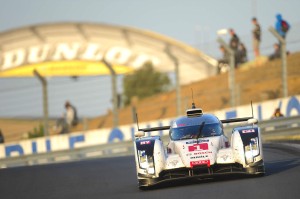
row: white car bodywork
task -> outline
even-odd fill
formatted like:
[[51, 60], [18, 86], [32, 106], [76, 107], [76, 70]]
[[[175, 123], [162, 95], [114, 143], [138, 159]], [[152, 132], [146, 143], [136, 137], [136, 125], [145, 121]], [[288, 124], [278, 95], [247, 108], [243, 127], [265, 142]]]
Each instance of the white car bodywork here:
[[[151, 186], [164, 181], [187, 178], [199, 178], [222, 174], [237, 173], [260, 175], [264, 174], [264, 170], [262, 146], [259, 127], [255, 124], [257, 120], [250, 118], [240, 118], [228, 120], [219, 120], [214, 116], [207, 114], [202, 114], [202, 109], [197, 113], [197, 109], [192, 109], [193, 115], [182, 117], [174, 121], [171, 127], [159, 127], [140, 130], [145, 131], [136, 133], [137, 137], [134, 144], [136, 168], [139, 187], [144, 187]], [[172, 135], [177, 128], [185, 132], [185, 128], [192, 127], [199, 125], [196, 121], [203, 122], [195, 139], [195, 134], [188, 138], [175, 139]], [[165, 130], [170, 128], [170, 140], [166, 148], [159, 136], [144, 137], [145, 132], [157, 130]], [[228, 138], [223, 134], [223, 123], [239, 122], [240, 121], [248, 121], [249, 125], [238, 127], [233, 129], [230, 144]], [[218, 128], [222, 130], [219, 134], [216, 133], [211, 136], [201, 137], [202, 131], [210, 121], [219, 122]], [[179, 128], [177, 125], [183, 125]]]

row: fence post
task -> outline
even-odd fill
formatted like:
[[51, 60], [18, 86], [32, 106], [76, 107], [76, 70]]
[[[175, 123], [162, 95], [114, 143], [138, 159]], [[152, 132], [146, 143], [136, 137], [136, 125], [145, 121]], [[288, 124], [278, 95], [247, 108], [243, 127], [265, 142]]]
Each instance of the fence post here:
[[35, 76], [39, 79], [42, 84], [43, 96], [43, 104], [44, 120], [44, 134], [45, 136], [49, 136], [48, 129], [48, 97], [47, 86], [47, 82], [45, 78], [36, 70], [33, 71], [33, 72]]
[[280, 44], [281, 55], [282, 67], [282, 75], [283, 97], [287, 97], [288, 96], [288, 92], [287, 75], [287, 68], [286, 51], [286, 42], [284, 38], [272, 27], [270, 27], [269, 30], [273, 35], [276, 39], [277, 38]]
[[111, 64], [104, 59], [102, 61], [109, 70], [111, 74], [112, 88], [112, 92], [113, 110], [113, 126], [114, 128], [118, 127], [119, 123], [118, 112], [118, 97], [117, 92], [116, 77], [116, 73], [113, 68]]
[[231, 107], [237, 106], [236, 105], [236, 97], [235, 80], [235, 57], [234, 52], [230, 47], [230, 46], [226, 44], [224, 40], [222, 38], [218, 38], [217, 40], [223, 47], [224, 45], [225, 50], [229, 53], [230, 57], [229, 64], [230, 67], [229, 72], [228, 82], [230, 91], [230, 101]]

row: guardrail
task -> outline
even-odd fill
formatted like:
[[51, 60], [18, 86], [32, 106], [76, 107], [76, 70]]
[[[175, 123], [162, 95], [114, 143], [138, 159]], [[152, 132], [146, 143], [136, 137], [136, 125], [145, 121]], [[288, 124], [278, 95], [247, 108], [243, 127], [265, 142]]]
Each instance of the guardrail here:
[[100, 158], [121, 156], [132, 155], [133, 153], [133, 141], [125, 141], [123, 142], [113, 143], [109, 144], [99, 145], [77, 148], [70, 150], [65, 150], [46, 153], [42, 153], [36, 154], [26, 155], [15, 157], [9, 157], [4, 159], [0, 159], [0, 168], [4, 168], [20, 166], [43, 164], [55, 163], [72, 161], [76, 161], [84, 159], [95, 158]]
[[[263, 141], [270, 141], [277, 138], [278, 137], [287, 136], [287, 137], [291, 136], [298, 135], [300, 134], [300, 116], [293, 116], [291, 117], [283, 117], [271, 119], [269, 120], [259, 121], [259, 126], [261, 130]], [[230, 137], [231, 132], [233, 127], [240, 126], [240, 124], [235, 124], [233, 125], [229, 125], [224, 127], [224, 131], [226, 135], [226, 136]]]
[[[125, 141], [121, 142], [101, 145], [89, 146], [90, 147], [77, 148], [70, 150], [56, 151], [56, 152], [27, 155], [16, 157], [11, 157], [3, 159], [0, 159], [0, 167], [4, 168], [29, 165], [46, 164], [63, 162], [72, 161], [76, 161], [84, 159], [96, 158], [113, 157], [120, 156], [133, 155], [133, 141]], [[283, 140], [287, 140], [295, 138], [300, 139], [300, 116], [293, 116], [295, 117], [278, 118], [259, 122], [259, 127], [260, 125], [263, 141], [263, 142], [270, 141]], [[241, 125], [233, 124], [235, 125], [228, 125], [224, 127], [224, 132], [229, 138], [233, 127]], [[168, 136], [163, 136], [162, 139], [167, 142]]]

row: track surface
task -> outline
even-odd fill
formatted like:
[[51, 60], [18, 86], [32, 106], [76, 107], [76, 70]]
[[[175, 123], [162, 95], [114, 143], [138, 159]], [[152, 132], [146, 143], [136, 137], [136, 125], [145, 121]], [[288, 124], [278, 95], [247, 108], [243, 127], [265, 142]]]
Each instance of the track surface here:
[[286, 199], [291, 198], [300, 198], [300, 150], [277, 144], [266, 144], [264, 148], [265, 164], [267, 173], [266, 176], [257, 178], [237, 178], [222, 180], [212, 180], [186, 184], [179, 183], [169, 186], [165, 186], [158, 189], [142, 191], [137, 188], [135, 169], [134, 157], [109, 158], [68, 163], [4, 169], [0, 170], [0, 199], [7, 199], [74, 199], [115, 198], [122, 199], [126, 198], [130, 199], [137, 198], [165, 198], [182, 198], [186, 199], [197, 198], [252, 198], [282, 198]]

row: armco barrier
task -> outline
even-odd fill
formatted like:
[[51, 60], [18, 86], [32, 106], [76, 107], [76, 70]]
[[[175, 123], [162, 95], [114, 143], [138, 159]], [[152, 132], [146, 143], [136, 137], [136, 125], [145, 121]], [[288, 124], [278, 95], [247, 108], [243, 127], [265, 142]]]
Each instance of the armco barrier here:
[[[282, 117], [268, 120], [260, 121], [258, 125], [259, 125], [262, 134], [263, 140], [267, 141], [268, 139], [269, 138], [284, 135], [295, 135], [300, 134], [299, 127], [300, 129], [300, 116], [293, 116], [291, 117]], [[224, 127], [224, 131], [227, 136], [230, 137], [231, 131], [233, 127], [241, 125], [239, 124], [235, 124], [233, 125], [228, 125]]]
[[101, 158], [118, 156], [133, 155], [133, 141], [126, 141], [128, 142], [123, 142], [92, 146], [80, 148], [76, 148], [71, 150], [65, 150], [46, 153], [19, 156], [17, 157], [11, 157], [3, 159], [0, 159], [0, 168], [4, 168], [11, 167], [31, 165], [44, 164], [64, 162], [72, 161], [76, 161], [84, 159], [95, 158]]
[[[65, 150], [46, 153], [18, 156], [20, 157], [11, 157], [0, 159], [0, 167], [5, 168], [19, 166], [31, 165], [44, 164], [64, 162], [71, 161], [76, 161], [84, 159], [97, 158], [112, 157], [129, 155], [133, 155], [133, 141], [126, 141], [124, 142], [120, 142], [108, 144], [99, 145], [77, 148], [70, 150]], [[293, 116], [295, 117], [278, 118], [265, 121], [261, 121], [259, 124], [262, 134], [263, 142], [282, 139], [285, 140], [291, 136], [300, 136], [300, 116]], [[235, 124], [233, 125], [229, 125], [224, 127], [225, 134], [229, 137], [233, 127], [239, 125]], [[165, 136], [161, 138], [166, 142], [169, 138]]]

